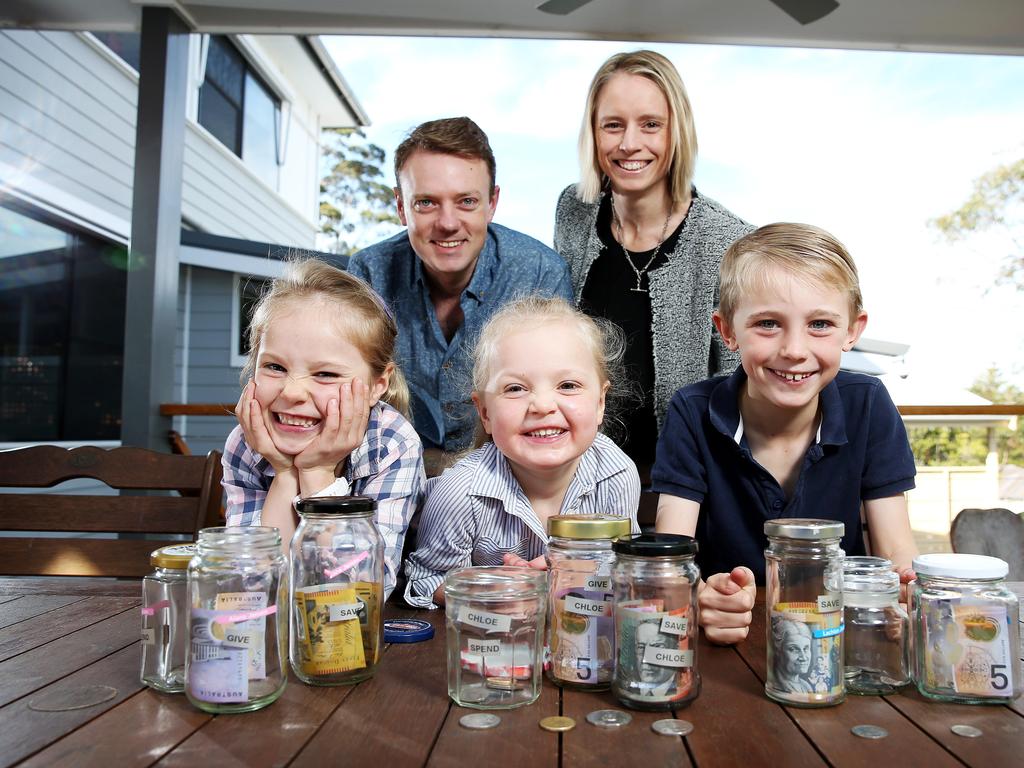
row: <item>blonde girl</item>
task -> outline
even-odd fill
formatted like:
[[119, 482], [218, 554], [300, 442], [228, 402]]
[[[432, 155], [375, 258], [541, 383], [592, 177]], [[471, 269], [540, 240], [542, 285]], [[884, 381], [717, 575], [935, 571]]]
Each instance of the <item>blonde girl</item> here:
[[398, 328], [381, 300], [364, 282], [315, 258], [288, 263], [284, 274], [273, 282], [254, 309], [249, 332], [249, 357], [242, 374], [243, 389], [235, 411], [239, 423], [226, 440], [223, 462], [228, 525], [262, 525], [279, 527], [284, 542], [289, 542], [298, 521], [292, 505], [297, 497], [360, 494], [377, 499], [376, 521], [385, 541], [385, 593], [392, 591], [399, 570], [404, 534], [421, 498], [425, 482], [420, 439], [405, 416], [410, 394], [392, 358]]
[[406, 560], [406, 601], [425, 608], [443, 603], [442, 586], [445, 572], [464, 565], [539, 564], [547, 546], [546, 521], [551, 515], [607, 513], [630, 517], [635, 531], [640, 488], [636, 466], [609, 438], [599, 433], [623, 344], [615, 326], [600, 325], [561, 299], [527, 298], [508, 304], [485, 324], [475, 350], [472, 398], [480, 420], [481, 445], [431, 483], [421, 519], [417, 550]]

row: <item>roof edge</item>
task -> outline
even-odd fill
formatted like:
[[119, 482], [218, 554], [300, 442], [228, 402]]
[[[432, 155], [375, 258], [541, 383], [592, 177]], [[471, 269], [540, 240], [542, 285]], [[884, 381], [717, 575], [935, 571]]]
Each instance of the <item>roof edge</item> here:
[[333, 59], [323, 43], [319, 35], [306, 35], [297, 37], [305, 45], [312, 56], [320, 63], [322, 73], [354, 116], [359, 126], [364, 127], [371, 125], [371, 120], [356, 97]]

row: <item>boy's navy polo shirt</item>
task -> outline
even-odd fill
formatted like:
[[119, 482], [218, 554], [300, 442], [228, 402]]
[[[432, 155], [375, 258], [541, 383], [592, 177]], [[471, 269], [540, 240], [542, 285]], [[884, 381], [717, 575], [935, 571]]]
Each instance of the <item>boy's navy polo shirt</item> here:
[[764, 584], [766, 537], [763, 532], [764, 520], [784, 518], [822, 518], [842, 521], [846, 528], [841, 546], [848, 555], [865, 554], [860, 521], [861, 501], [897, 495], [914, 487], [915, 466], [904, 425], [884, 385], [877, 378], [843, 371], [819, 393], [821, 418], [817, 439], [806, 452], [792, 498], [788, 499], [776, 479], [753, 458], [745, 437], [736, 438], [740, 425], [739, 396], [747, 377], [741, 366], [729, 376], [717, 377], [683, 387], [672, 398], [658, 444], [651, 485], [653, 491], [692, 500], [701, 504], [696, 531], [699, 547], [697, 560], [704, 578], [742, 564], [752, 569], [759, 584]]

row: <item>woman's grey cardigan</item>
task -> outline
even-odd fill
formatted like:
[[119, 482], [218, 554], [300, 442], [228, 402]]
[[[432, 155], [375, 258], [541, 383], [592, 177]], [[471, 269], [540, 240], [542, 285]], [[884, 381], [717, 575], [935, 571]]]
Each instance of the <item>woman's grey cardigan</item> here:
[[[724, 252], [732, 242], [754, 228], [713, 200], [699, 195], [695, 192], [676, 246], [665, 264], [649, 273], [652, 325], [652, 344], [655, 375], [654, 392], [655, 414], [660, 432], [669, 400], [678, 388], [711, 376], [731, 372], [739, 362], [738, 355], [728, 350], [713, 326], [712, 313], [718, 302], [719, 265]], [[556, 210], [554, 247], [567, 261], [571, 269], [575, 299], [579, 303], [589, 270], [603, 247], [596, 230], [599, 202], [588, 204], [579, 200], [572, 184], [561, 193]]]

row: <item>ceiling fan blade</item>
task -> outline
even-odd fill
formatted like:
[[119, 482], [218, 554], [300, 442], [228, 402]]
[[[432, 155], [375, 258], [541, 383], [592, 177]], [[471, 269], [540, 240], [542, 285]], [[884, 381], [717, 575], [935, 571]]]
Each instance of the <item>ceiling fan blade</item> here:
[[536, 9], [546, 13], [557, 15], [567, 15], [590, 2], [592, 0], [546, 0], [535, 7]]
[[839, 4], [836, 0], [769, 0], [802, 25], [807, 25], [824, 17], [836, 9]]

